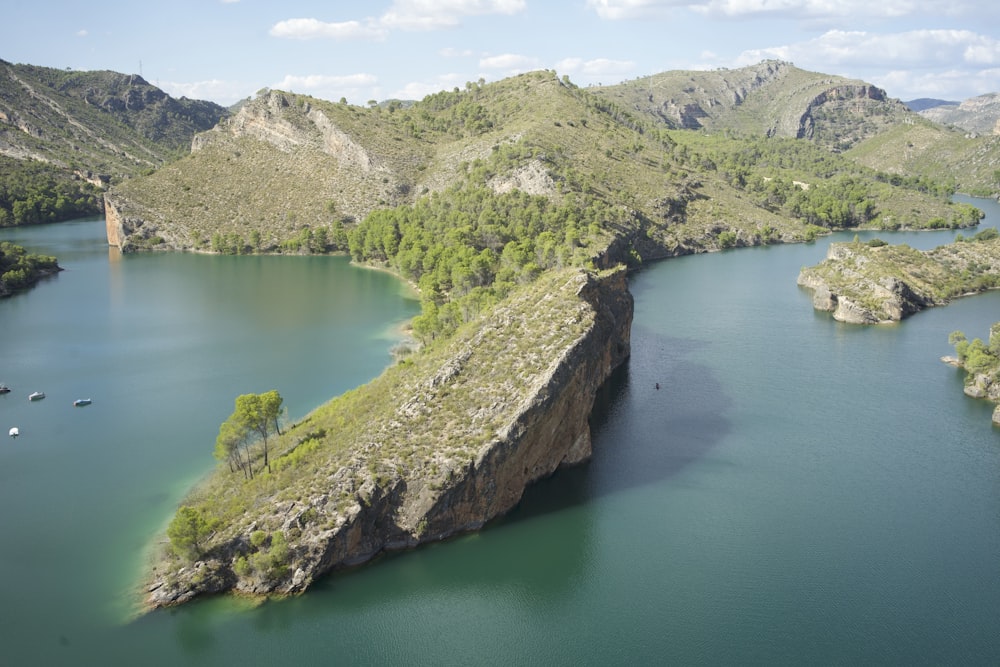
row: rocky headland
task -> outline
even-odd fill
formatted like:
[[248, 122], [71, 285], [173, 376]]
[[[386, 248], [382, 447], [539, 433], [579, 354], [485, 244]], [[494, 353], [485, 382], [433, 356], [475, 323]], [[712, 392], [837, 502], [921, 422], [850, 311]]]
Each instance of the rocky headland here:
[[144, 591], [147, 607], [179, 604], [199, 595], [229, 591], [257, 596], [300, 593], [326, 571], [362, 563], [387, 550], [402, 549], [476, 529], [516, 506], [526, 486], [563, 466], [579, 464], [591, 456], [590, 415], [598, 388], [629, 357], [632, 302], [623, 267], [600, 273], [571, 269], [551, 273], [520, 291], [473, 326], [464, 328], [440, 350], [426, 350], [411, 362], [398, 363], [378, 379], [326, 405], [284, 433], [270, 473], [261, 471], [256, 480], [245, 482], [241, 475], [219, 472], [188, 499], [188, 504], [219, 522], [194, 563], [178, 558], [165, 544], [160, 548]]
[[813, 291], [813, 305], [816, 309], [832, 312], [835, 320], [858, 324], [876, 324], [896, 322], [927, 307], [946, 304], [953, 298], [1000, 287], [1000, 238], [976, 238], [955, 242], [927, 251], [920, 251], [907, 246], [856, 242], [831, 244], [826, 259], [818, 265], [802, 268], [797, 283]]

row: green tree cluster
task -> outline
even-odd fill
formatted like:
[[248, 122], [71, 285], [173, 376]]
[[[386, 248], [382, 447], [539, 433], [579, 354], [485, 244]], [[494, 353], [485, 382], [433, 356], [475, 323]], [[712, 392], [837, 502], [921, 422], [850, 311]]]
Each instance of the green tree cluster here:
[[981, 374], [992, 376], [994, 380], [1000, 381], [1000, 323], [995, 323], [991, 329], [988, 343], [984, 343], [983, 339], [977, 338], [970, 341], [962, 331], [953, 331], [949, 337], [949, 343], [954, 346], [959, 362], [968, 373], [967, 380], [971, 380], [974, 375]]
[[533, 281], [543, 270], [583, 262], [589, 246], [606, 224], [623, 223], [621, 212], [587, 195], [567, 196], [560, 204], [547, 197], [529, 195], [519, 190], [498, 194], [486, 187], [472, 185], [430, 195], [409, 206], [376, 211], [367, 216], [348, 236], [350, 252], [355, 261], [387, 265], [421, 289], [422, 313], [413, 323], [415, 334], [426, 342], [451, 331], [503, 297], [513, 286]]
[[[729, 184], [750, 194], [758, 205], [768, 210], [795, 218], [806, 224], [829, 229], [842, 229], [865, 225], [875, 220], [880, 214], [875, 202], [891, 198], [894, 189], [907, 189], [941, 199], [948, 199], [955, 191], [954, 181], [936, 181], [924, 176], [905, 176], [874, 171], [809, 142], [787, 138], [756, 138], [737, 142], [709, 141], [701, 161], [702, 167], [716, 169]], [[974, 224], [981, 215], [973, 206], [956, 205], [950, 219], [942, 218], [928, 221], [927, 226], [933, 228], [950, 228]]]
[[0, 295], [9, 294], [13, 291], [27, 287], [33, 284], [42, 276], [58, 270], [59, 268], [55, 257], [27, 253], [23, 247], [5, 241], [0, 243]]
[[217, 519], [209, 517], [204, 511], [187, 506], [181, 506], [167, 528], [167, 535], [170, 541], [171, 547], [178, 556], [187, 560], [195, 560], [203, 555], [205, 542], [217, 528], [219, 523]]
[[261, 530], [257, 530], [250, 534], [250, 545], [253, 551], [247, 555], [239, 556], [234, 564], [234, 570], [239, 576], [244, 577], [255, 575], [267, 581], [273, 581], [284, 577], [288, 571], [288, 562], [290, 551], [287, 541], [282, 531], [277, 531], [271, 534]]
[[260, 448], [264, 467], [270, 472], [269, 437], [274, 434], [281, 435], [280, 423], [283, 399], [275, 389], [261, 394], [246, 394], [236, 397], [234, 412], [221, 424], [215, 447], [214, 456], [219, 460], [226, 460], [232, 472], [241, 471], [247, 479], [254, 479], [255, 449]]
[[85, 181], [73, 178], [46, 165], [32, 161], [23, 161], [0, 156], [0, 227], [61, 221], [102, 213], [101, 194], [96, 187]]

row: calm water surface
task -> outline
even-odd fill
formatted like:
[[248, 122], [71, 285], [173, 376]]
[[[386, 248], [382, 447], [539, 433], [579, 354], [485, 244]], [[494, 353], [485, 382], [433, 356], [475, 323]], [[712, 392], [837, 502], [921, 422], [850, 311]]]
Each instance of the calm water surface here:
[[[374, 566], [331, 576], [304, 597], [253, 607], [223, 598], [128, 620], [130, 590], [142, 561], [142, 546], [167, 522], [186, 488], [210, 468], [215, 435], [236, 394], [278, 388], [296, 419], [329, 397], [372, 378], [388, 363], [395, 325], [416, 312], [416, 304], [390, 277], [329, 258], [234, 258], [175, 255], [120, 256], [106, 247], [100, 220], [1, 233], [0, 236], [59, 257], [66, 271], [27, 294], [0, 302], [0, 378], [15, 390], [0, 401], [0, 427], [20, 426], [23, 436], [0, 446], [0, 664], [457, 664], [998, 664], [1000, 658], [1000, 432], [990, 425], [991, 405], [964, 397], [961, 374], [939, 361], [955, 328], [983, 338], [1000, 315], [1000, 291], [915, 315], [900, 325], [872, 328], [844, 325], [812, 310], [809, 294], [794, 285], [799, 268], [823, 259], [827, 244], [748, 249], [662, 262], [634, 276], [633, 356], [604, 391], [594, 418], [595, 454], [592, 463], [557, 475], [531, 489], [519, 509], [481, 533], [382, 559]], [[882, 235], [924, 249], [950, 241], [954, 232]], [[997, 205], [976, 201], [990, 214], [985, 226], [1000, 220]], [[49, 398], [29, 405], [26, 395], [38, 388]], [[88, 409], [69, 406], [78, 396], [95, 399]]]

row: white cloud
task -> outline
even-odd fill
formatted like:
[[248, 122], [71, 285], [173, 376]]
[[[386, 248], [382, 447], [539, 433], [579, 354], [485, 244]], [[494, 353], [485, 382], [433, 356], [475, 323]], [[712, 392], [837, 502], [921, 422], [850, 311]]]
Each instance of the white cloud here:
[[428, 31], [452, 28], [459, 26], [463, 17], [496, 14], [510, 15], [523, 11], [526, 6], [525, 0], [397, 0], [378, 18], [367, 18], [363, 21], [352, 20], [337, 22], [328, 22], [313, 18], [288, 19], [277, 23], [271, 28], [270, 34], [275, 37], [299, 39], [327, 38], [332, 39], [384, 39], [390, 30]]
[[587, 0], [587, 6], [595, 11], [603, 19], [616, 20], [646, 18], [666, 15], [671, 9], [684, 8], [700, 14], [736, 18], [781, 16], [800, 19], [863, 17], [897, 18], [907, 16], [940, 16], [967, 15], [983, 11], [974, 0], [882, 0], [875, 2], [868, 0]]
[[88, 36], [89, 32], [85, 29], [81, 29], [76, 32], [77, 37], [84, 37]]
[[252, 86], [244, 83], [214, 79], [194, 82], [165, 82], [155, 81], [155, 85], [175, 98], [184, 97], [199, 100], [210, 100], [227, 107], [253, 93]]
[[351, 87], [372, 86], [377, 83], [377, 76], [365, 73], [360, 73], [349, 75], [287, 75], [278, 83], [272, 87], [282, 90], [298, 92], [334, 87]]
[[812, 63], [824, 70], [832, 66], [885, 67], [889, 68], [910, 67], [940, 68], [955, 64], [978, 65], [1000, 64], [1000, 43], [997, 39], [965, 30], [921, 30], [885, 34], [856, 31], [831, 30], [814, 39], [794, 44], [745, 51], [737, 59], [739, 65], [751, 64], [765, 58], [778, 58], [798, 63]]
[[452, 58], [465, 58], [472, 57], [475, 53], [469, 49], [458, 49], [450, 47], [439, 49], [439, 55], [443, 57]]
[[305, 94], [322, 99], [336, 101], [343, 97], [358, 103], [373, 98], [377, 98], [379, 94], [378, 83], [378, 78], [374, 75], [366, 73], [358, 73], [346, 75], [287, 75], [279, 82], [274, 84], [272, 88], [301, 94]]
[[601, 58], [586, 60], [579, 58], [566, 58], [556, 63], [556, 70], [562, 74], [567, 74], [573, 77], [584, 77], [586, 83], [596, 82], [598, 77], [621, 77], [632, 72], [635, 68], [636, 64], [632, 61]]
[[402, 88], [390, 94], [390, 98], [406, 100], [419, 100], [431, 94], [446, 90], [451, 90], [457, 87], [462, 88], [469, 77], [455, 73], [448, 73], [437, 77], [430, 81], [409, 82]]
[[534, 69], [540, 66], [537, 59], [527, 56], [516, 54], [501, 54], [493, 56], [486, 56], [480, 59], [479, 66], [485, 69], [516, 70]]
[[927, 97], [959, 101], [981, 94], [985, 91], [1000, 91], [1000, 67], [974, 72], [958, 69], [951, 69], [935, 72], [930, 72], [907, 70], [895, 70], [873, 78], [873, 83], [885, 89], [894, 97], [906, 100]]
[[384, 39], [386, 35], [386, 30], [370, 20], [364, 23], [358, 21], [326, 22], [311, 18], [296, 18], [278, 22], [270, 29], [270, 34], [276, 37], [305, 40], [321, 38], [341, 40], [354, 39]]
[[695, 4], [689, 0], [587, 0], [587, 6], [593, 9], [602, 19], [617, 20], [632, 19], [663, 15], [675, 8], [685, 8]]

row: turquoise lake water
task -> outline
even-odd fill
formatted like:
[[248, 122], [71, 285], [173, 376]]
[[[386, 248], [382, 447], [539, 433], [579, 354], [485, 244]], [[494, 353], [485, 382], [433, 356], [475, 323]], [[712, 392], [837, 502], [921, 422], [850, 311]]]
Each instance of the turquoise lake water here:
[[[0, 400], [0, 427], [20, 426], [21, 437], [0, 443], [0, 665], [526, 664], [998, 664], [1000, 658], [1000, 430], [990, 426], [992, 405], [963, 396], [961, 373], [939, 361], [953, 329], [981, 338], [1000, 317], [1000, 292], [970, 297], [883, 328], [843, 325], [812, 309], [809, 294], [794, 285], [800, 267], [821, 261], [830, 240], [675, 259], [649, 266], [631, 279], [636, 301], [632, 358], [604, 389], [594, 416], [594, 459], [533, 486], [515, 512], [479, 533], [380, 559], [371, 566], [332, 575], [303, 597], [253, 607], [224, 597], [129, 620], [131, 594], [148, 540], [168, 521], [186, 489], [211, 468], [215, 434], [240, 393], [279, 389], [294, 420], [331, 397], [375, 376], [388, 364], [398, 325], [418, 311], [411, 294], [386, 274], [351, 267], [344, 258], [120, 255], [106, 246], [101, 219], [0, 232], [0, 237], [58, 257], [65, 271], [27, 293], [0, 302], [0, 379], [15, 389]], [[954, 232], [881, 234], [889, 242], [929, 248], [954, 239]], [[996, 226], [1000, 207], [976, 200], [990, 214], [983, 226]], [[75, 398], [93, 398], [91, 407], [72, 408]], [[34, 390], [46, 391], [45, 401], [27, 402]]]

